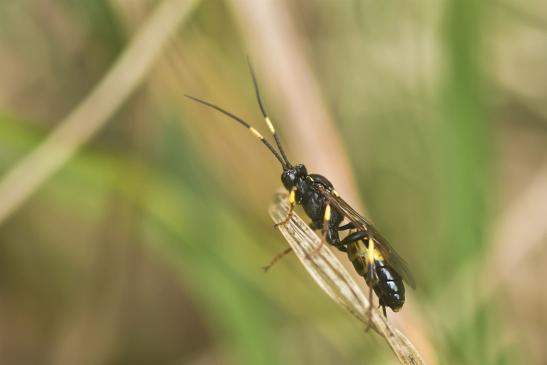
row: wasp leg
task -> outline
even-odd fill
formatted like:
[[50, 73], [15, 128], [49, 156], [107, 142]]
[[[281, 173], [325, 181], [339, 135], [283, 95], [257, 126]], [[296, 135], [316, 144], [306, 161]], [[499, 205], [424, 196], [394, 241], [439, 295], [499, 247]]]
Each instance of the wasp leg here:
[[337, 228], [337, 231], [341, 231], [354, 229], [358, 227], [355, 223], [351, 222]]
[[[330, 224], [327, 230], [327, 234], [326, 241], [335, 247], [339, 250], [343, 252], [347, 252], [347, 243], [342, 243], [339, 232], [350, 229], [354, 229], [355, 225], [354, 223], [349, 223], [345, 225], [341, 226], [337, 226], [336, 221], [333, 222], [331, 218]], [[323, 226], [322, 222], [319, 226], [316, 223], [317, 230]]]
[[[336, 226], [331, 226], [327, 228], [326, 238], [326, 242], [329, 243], [335, 247], [339, 250], [345, 252], [347, 252], [347, 248], [345, 245], [341, 245], [341, 242], [338, 234], [338, 230]], [[323, 227], [323, 221], [312, 221], [309, 225], [309, 227], [315, 231], [315, 230], [322, 229]]]
[[366, 280], [368, 285], [372, 287], [378, 283], [379, 279], [376, 272], [375, 268], [376, 260], [376, 251], [375, 246], [374, 239], [368, 239], [368, 245], [364, 242], [367, 247], [367, 278]]
[[[356, 228], [356, 225], [352, 222], [349, 223], [343, 226], [337, 226], [331, 219], [330, 224], [327, 229], [326, 240], [329, 243], [334, 246], [339, 250], [343, 252], [347, 252], [347, 245], [353, 242], [357, 241], [363, 237], [363, 234], [357, 236], [353, 236], [348, 241], [347, 236], [344, 240], [340, 240], [339, 233], [341, 231]], [[323, 222], [320, 223], [314, 222], [312, 228], [317, 229], [323, 227], [324, 230]]]
[[367, 247], [366, 256], [366, 273], [365, 280], [369, 288], [369, 293], [368, 297], [369, 301], [369, 306], [367, 311], [368, 323], [366, 330], [368, 331], [372, 325], [373, 292], [373, 288], [377, 283], [379, 279], [375, 270], [375, 261], [376, 263], [374, 241], [370, 239], [367, 231], [360, 230], [350, 234], [340, 242], [340, 246], [346, 247], [350, 244], [359, 241], [363, 241], [363, 244]]
[[376, 272], [375, 268], [376, 258], [376, 252], [374, 239], [368, 239], [367, 251], [368, 255], [367, 260], [367, 277], [365, 280], [369, 287], [369, 308], [368, 313], [369, 319], [369, 323], [371, 323], [372, 316], [373, 298], [373, 287], [378, 283], [379, 279]]
[[[366, 330], [368, 331], [372, 325], [373, 295], [373, 288], [377, 283], [379, 279], [375, 270], [375, 265], [376, 261], [374, 240], [370, 238], [368, 232], [364, 230], [358, 230], [358, 231], [351, 233], [342, 240], [337, 247], [346, 247], [351, 244], [358, 241], [363, 241], [363, 244], [367, 247], [366, 256], [366, 273], [365, 280], [369, 288], [368, 298], [369, 300], [369, 306], [367, 311], [368, 323]], [[351, 223], [338, 228], [340, 230], [357, 228]], [[384, 314], [385, 312], [385, 306], [384, 308]]]
[[[326, 241], [335, 247], [339, 250], [343, 252], [347, 252], [347, 246], [351, 243], [355, 242], [367, 236], [366, 231], [355, 232], [354, 234], [348, 236], [342, 240], [340, 240], [339, 233], [340, 231], [350, 229], [352, 229], [356, 226], [352, 223], [349, 223], [341, 227], [337, 227], [333, 225], [329, 227], [326, 232]], [[311, 223], [313, 224], [312, 228], [317, 227], [317, 223]]]
[[314, 221], [310, 222], [308, 226], [314, 231], [322, 228], [323, 226], [322, 220], [320, 221]]
[[[343, 239], [343, 240], [336, 244], [334, 245], [339, 248], [342, 247], [346, 247], [350, 244], [361, 240], [368, 240], [369, 235], [367, 231], [361, 230], [350, 234]], [[350, 229], [352, 228], [347, 228]]]
[[272, 258], [272, 259], [267, 265], [262, 267], [265, 273], [266, 272], [275, 264], [286, 255], [293, 251], [291, 247], [289, 247]]
[[[341, 246], [339, 237], [337, 227], [333, 226], [330, 226], [327, 230], [326, 238], [326, 242], [331, 244], [341, 251], [346, 252], [347, 252], [347, 250], [346, 246]], [[315, 231], [323, 228], [323, 222], [322, 220], [320, 221], [313, 221], [308, 225], [311, 229]]]
[[369, 322], [369, 324], [372, 323], [372, 317], [373, 299], [373, 290], [372, 286], [369, 286], [369, 307], [367, 311], [367, 315]]
[[340, 246], [335, 246], [338, 250], [346, 253], [348, 252], [347, 246], [338, 245]]
[[[373, 287], [377, 282], [379, 280], [374, 269], [374, 262], [369, 262], [367, 265], [367, 276], [365, 280], [369, 288], [369, 296], [368, 294], [369, 306], [367, 312], [368, 324], [366, 330], [367, 332], [372, 325], [372, 321], [373, 301], [374, 300], [373, 295]], [[385, 306], [383, 306], [384, 316], [385, 314]], [[379, 305], [382, 306], [382, 304]]]
[[343, 252], [347, 252], [347, 245], [342, 243], [339, 236], [339, 232], [336, 226], [332, 225], [330, 225], [326, 233], [326, 242], [327, 242], [335, 247], [339, 250]]
[[317, 254], [323, 246], [327, 240], [327, 234], [329, 230], [329, 225], [331, 217], [331, 208], [330, 204], [325, 205], [325, 210], [323, 220], [323, 226], [321, 232], [321, 241], [319, 245], [311, 251], [309, 255], [307, 256], [313, 256]]
[[289, 197], [289, 205], [290, 205], [288, 214], [287, 215], [284, 219], [284, 220], [275, 224], [274, 223], [274, 228], [287, 224], [290, 220], [292, 216], [294, 209], [296, 201], [296, 189], [294, 188], [290, 190]]

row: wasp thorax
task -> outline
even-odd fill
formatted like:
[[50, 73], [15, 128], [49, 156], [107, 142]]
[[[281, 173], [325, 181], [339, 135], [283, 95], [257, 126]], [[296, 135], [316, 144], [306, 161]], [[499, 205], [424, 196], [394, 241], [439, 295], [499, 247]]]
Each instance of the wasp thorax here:
[[305, 165], [300, 164], [293, 167], [287, 168], [282, 172], [281, 179], [283, 184], [286, 189], [289, 190], [293, 189], [297, 184], [299, 180], [307, 176], [307, 171]]

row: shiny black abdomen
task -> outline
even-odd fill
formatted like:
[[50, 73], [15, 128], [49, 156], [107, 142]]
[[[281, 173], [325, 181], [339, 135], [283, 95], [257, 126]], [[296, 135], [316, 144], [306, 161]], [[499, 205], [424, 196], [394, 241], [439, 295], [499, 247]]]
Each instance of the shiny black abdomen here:
[[365, 278], [367, 285], [371, 286], [378, 297], [380, 306], [390, 307], [393, 311], [398, 311], [403, 306], [405, 299], [405, 288], [401, 276], [384, 261], [380, 260], [375, 260], [375, 271], [378, 281], [371, 284], [369, 278], [374, 276], [367, 274], [367, 266], [365, 263], [365, 257], [359, 244], [364, 244], [358, 242], [348, 246], [348, 256], [356, 271]]
[[378, 280], [373, 286], [373, 290], [374, 290], [379, 299], [379, 304], [390, 308], [394, 311], [398, 311], [403, 306], [405, 299], [405, 288], [401, 276], [387, 264], [386, 265], [385, 261], [377, 260], [375, 262], [375, 269]]

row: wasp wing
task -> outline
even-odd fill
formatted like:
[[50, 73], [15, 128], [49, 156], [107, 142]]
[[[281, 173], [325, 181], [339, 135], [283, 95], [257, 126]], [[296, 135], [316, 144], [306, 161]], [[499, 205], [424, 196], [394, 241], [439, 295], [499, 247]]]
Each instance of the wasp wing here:
[[325, 195], [331, 205], [335, 208], [340, 211], [353, 223], [357, 226], [367, 231], [374, 240], [378, 249], [383, 254], [384, 258], [402, 277], [414, 290], [416, 286], [415, 281], [404, 259], [399, 256], [395, 250], [389, 243], [387, 239], [381, 235], [371, 222], [366, 219], [337, 194], [330, 191], [322, 190], [322, 194]]

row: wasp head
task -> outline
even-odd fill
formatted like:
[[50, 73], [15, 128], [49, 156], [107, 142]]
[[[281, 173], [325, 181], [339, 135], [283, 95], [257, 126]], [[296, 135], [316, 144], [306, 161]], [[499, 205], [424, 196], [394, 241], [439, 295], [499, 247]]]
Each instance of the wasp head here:
[[299, 181], [307, 176], [307, 171], [306, 167], [302, 164], [298, 164], [298, 165], [285, 168], [281, 176], [281, 179], [283, 184], [287, 190], [290, 190], [296, 186]]

